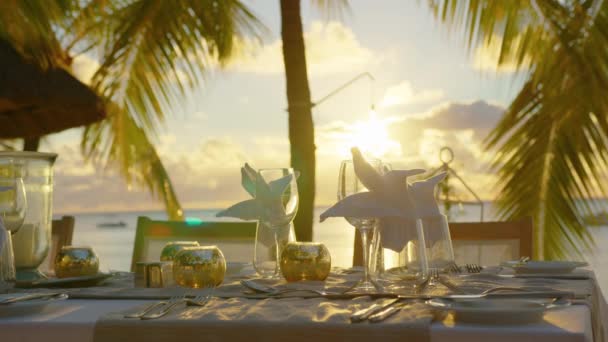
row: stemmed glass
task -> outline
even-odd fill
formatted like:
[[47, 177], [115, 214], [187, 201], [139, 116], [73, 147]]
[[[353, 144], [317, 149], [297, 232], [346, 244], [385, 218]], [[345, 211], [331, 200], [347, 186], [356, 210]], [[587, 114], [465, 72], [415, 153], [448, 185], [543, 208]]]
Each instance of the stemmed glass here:
[[2, 245], [0, 245], [0, 283], [14, 281], [16, 275], [15, 271], [14, 256], [12, 240], [12, 234], [15, 234], [23, 224], [25, 217], [27, 205], [25, 188], [22, 177], [22, 166], [15, 163], [11, 160], [0, 162], [0, 219], [5, 231], [0, 231]]
[[[347, 221], [356, 228], [360, 235], [361, 239], [363, 259], [364, 273], [363, 277], [353, 289], [353, 291], [365, 293], [374, 292], [380, 289], [379, 285], [371, 279], [369, 271], [369, 262], [371, 255], [371, 250], [370, 245], [376, 229], [376, 218], [360, 218], [346, 217]], [[352, 160], [346, 160], [341, 163], [339, 176], [338, 189], [338, 200], [341, 200], [348, 196], [361, 192], [367, 191], [367, 189], [360, 181], [355, 173], [354, 166]], [[378, 172], [382, 173], [382, 164], [380, 160], [375, 159], [367, 160], [370, 165], [375, 168]]]
[[259, 220], [257, 229], [254, 256], [254, 269], [263, 277], [273, 279], [281, 279], [280, 258], [284, 246], [290, 241], [296, 240], [292, 222], [297, 212], [299, 203], [296, 172], [291, 168], [277, 168], [275, 169], [262, 169], [258, 170], [259, 178], [256, 184], [255, 197], [262, 209], [262, 214]]

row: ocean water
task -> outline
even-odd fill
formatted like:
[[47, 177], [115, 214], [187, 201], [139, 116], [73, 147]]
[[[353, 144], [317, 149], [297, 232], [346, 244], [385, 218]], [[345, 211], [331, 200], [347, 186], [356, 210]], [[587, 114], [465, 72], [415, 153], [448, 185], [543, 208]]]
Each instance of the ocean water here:
[[[93, 247], [100, 259], [100, 266], [102, 270], [129, 270], [131, 262], [137, 217], [146, 216], [155, 219], [166, 219], [164, 212], [124, 212], [115, 213], [75, 214], [76, 222], [73, 241], [73, 245], [85, 245]], [[313, 231], [314, 240], [325, 244], [332, 254], [332, 265], [347, 267], [352, 264], [352, 252], [355, 230], [342, 218], [332, 218], [322, 223], [316, 222]], [[608, 295], [608, 226], [596, 226], [588, 228], [594, 238], [596, 246], [593, 250], [586, 251], [584, 257], [594, 270], [603, 293]], [[450, 215], [452, 221], [480, 221], [480, 206], [466, 205], [461, 207], [454, 207]], [[213, 220], [217, 209], [207, 209], [203, 210], [185, 210], [186, 217], [197, 218], [203, 220]], [[99, 228], [96, 224], [122, 222], [127, 223], [125, 228]], [[484, 215], [484, 220], [492, 220], [494, 216], [492, 205], [488, 202], [485, 206]], [[325, 208], [317, 208], [315, 212], [316, 219]]]

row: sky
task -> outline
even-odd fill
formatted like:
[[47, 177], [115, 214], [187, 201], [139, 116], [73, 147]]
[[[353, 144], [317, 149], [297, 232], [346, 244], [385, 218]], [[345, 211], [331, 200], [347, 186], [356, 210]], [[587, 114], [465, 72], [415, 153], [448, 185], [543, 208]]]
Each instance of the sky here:
[[[439, 151], [444, 145], [452, 148], [456, 157], [450, 166], [484, 199], [492, 199], [496, 194], [496, 175], [489, 165], [494, 153], [483, 150], [483, 139], [494, 126], [521, 86], [524, 75], [516, 74], [513, 66], [505, 65], [496, 70], [497, 46], [467, 50], [460, 31], [450, 31], [434, 19], [423, 1], [384, 0], [380, 1], [350, 0], [350, 10], [338, 18], [328, 18], [304, 1], [302, 10], [310, 85], [313, 103], [360, 73], [369, 72], [375, 79], [363, 78], [313, 109], [316, 133], [317, 157], [317, 205], [329, 205], [335, 201], [338, 168], [341, 160], [349, 158], [349, 148], [359, 145], [366, 153], [390, 163], [395, 168], [419, 168], [434, 169], [440, 165]], [[223, 68], [216, 67], [208, 72], [204, 85], [183, 99], [183, 104], [169, 115], [155, 144], [170, 175], [183, 208], [221, 208], [247, 198], [247, 194], [240, 186], [240, 167], [247, 161], [256, 168], [286, 167], [289, 163], [285, 85], [281, 48], [279, 6], [278, 0], [251, 0], [246, 2], [270, 30], [261, 43], [248, 40], [242, 42], [234, 59]], [[83, 129], [79, 128], [48, 136], [40, 150], [57, 152], [59, 157], [55, 166], [55, 213], [153, 210], [162, 209], [162, 203], [154, 198], [144, 189], [127, 185], [112, 168], [85, 163], [78, 148]], [[74, 71], [85, 82], [95, 69], [96, 61], [87, 55], [75, 58]], [[458, 197], [470, 197], [455, 183]]]

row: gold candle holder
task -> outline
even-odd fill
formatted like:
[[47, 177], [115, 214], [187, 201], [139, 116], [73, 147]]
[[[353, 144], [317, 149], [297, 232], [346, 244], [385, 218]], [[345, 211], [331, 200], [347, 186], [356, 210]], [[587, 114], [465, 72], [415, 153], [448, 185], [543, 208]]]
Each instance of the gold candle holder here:
[[99, 270], [99, 259], [91, 247], [63, 246], [56, 257], [54, 266], [55, 274], [58, 278], [74, 277], [96, 275]]
[[199, 243], [196, 241], [173, 241], [167, 243], [162, 250], [160, 257], [160, 261], [172, 261], [177, 253], [186, 247], [199, 247]]
[[201, 288], [215, 287], [222, 284], [226, 270], [226, 264], [225, 259], [220, 249], [215, 246], [200, 246], [198, 247], [185, 247], [179, 252], [175, 256], [173, 260], [173, 276], [176, 283], [182, 287]]
[[331, 256], [327, 248], [322, 243], [308, 242], [289, 242], [283, 249], [280, 262], [283, 275], [288, 282], [304, 280], [315, 280], [322, 281], [326, 279], [329, 274], [331, 266]]

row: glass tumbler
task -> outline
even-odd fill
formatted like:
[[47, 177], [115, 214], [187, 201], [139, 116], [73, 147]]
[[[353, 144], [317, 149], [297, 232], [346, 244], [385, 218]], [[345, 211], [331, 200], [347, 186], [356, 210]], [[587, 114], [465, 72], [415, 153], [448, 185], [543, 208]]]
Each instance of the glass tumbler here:
[[454, 263], [454, 253], [449, 228], [447, 217], [444, 215], [437, 215], [435, 216], [425, 217], [421, 218], [421, 221], [424, 233], [424, 239], [429, 270], [434, 270], [440, 273], [446, 273]]
[[50, 244], [52, 221], [53, 179], [53, 167], [57, 154], [36, 152], [10, 151], [0, 153], [0, 165], [8, 159], [21, 166], [18, 170], [23, 181], [27, 198], [27, 210], [23, 224], [13, 236], [14, 255], [17, 279], [21, 281], [32, 281], [46, 278], [38, 269], [47, 256]]
[[428, 266], [422, 222], [418, 220], [389, 219], [380, 219], [372, 246], [373, 251], [370, 263], [370, 271], [385, 290], [393, 292], [410, 292], [416, 289], [426, 278], [428, 274]]

